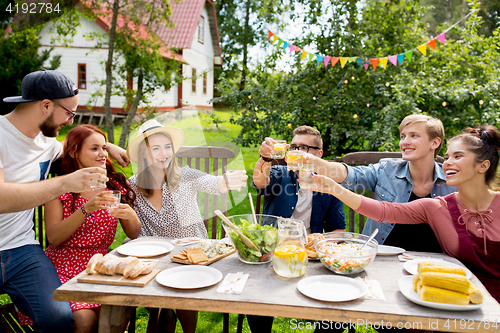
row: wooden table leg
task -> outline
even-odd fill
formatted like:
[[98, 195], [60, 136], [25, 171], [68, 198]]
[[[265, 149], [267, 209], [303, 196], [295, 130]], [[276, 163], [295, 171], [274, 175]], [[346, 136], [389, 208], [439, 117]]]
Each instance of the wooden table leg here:
[[135, 311], [135, 307], [122, 306], [106, 305], [103, 304], [101, 308], [99, 320], [99, 333], [122, 333], [126, 327], [129, 320], [130, 314], [133, 311]]

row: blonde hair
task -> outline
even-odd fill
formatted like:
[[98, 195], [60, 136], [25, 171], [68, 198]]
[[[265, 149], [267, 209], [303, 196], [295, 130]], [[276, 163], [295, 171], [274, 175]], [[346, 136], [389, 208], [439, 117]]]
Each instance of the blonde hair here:
[[302, 125], [294, 129], [292, 134], [294, 138], [297, 135], [313, 135], [315, 138], [315, 142], [316, 146], [320, 148], [322, 151], [323, 147], [323, 141], [321, 135], [321, 133], [316, 129], [312, 127], [306, 125]]
[[417, 114], [419, 115], [410, 115], [405, 117], [401, 122], [399, 127], [400, 133], [406, 127], [420, 122], [425, 123], [425, 128], [428, 135], [431, 140], [432, 140], [438, 137], [441, 139], [441, 142], [434, 152], [434, 158], [438, 155], [442, 147], [444, 141], [444, 137], [445, 133], [443, 124], [442, 124], [441, 120], [429, 116], [423, 115]]
[[[145, 154], [148, 153], [149, 143], [148, 136], [141, 143], [139, 149], [137, 179], [138, 190], [147, 198], [153, 194], [154, 180], [149, 169], [149, 166], [146, 159]], [[175, 153], [175, 147], [172, 147], [173, 153], [171, 157], [171, 161], [165, 170], [164, 176], [164, 180], [171, 191], [175, 189], [179, 185], [181, 177], [181, 170], [177, 163]], [[171, 143], [172, 141], [171, 137], [167, 134], [163, 133], [156, 133], [152, 135], [163, 135], [169, 139]]]

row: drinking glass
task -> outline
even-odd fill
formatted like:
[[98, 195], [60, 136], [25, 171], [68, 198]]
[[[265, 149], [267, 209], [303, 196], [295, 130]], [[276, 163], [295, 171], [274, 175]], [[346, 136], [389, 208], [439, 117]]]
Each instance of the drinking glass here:
[[275, 142], [273, 146], [273, 150], [270, 156], [271, 156], [272, 159], [282, 159], [285, 157], [286, 147], [286, 140], [275, 140]]
[[241, 187], [246, 185], [245, 179], [247, 178], [246, 175], [246, 170], [229, 170], [225, 173], [224, 177], [229, 190], [236, 190], [241, 191]]
[[311, 164], [301, 164], [299, 168], [299, 186], [304, 189], [312, 189], [313, 187], [313, 178], [312, 174], [314, 173], [315, 169], [315, 165]]
[[[91, 186], [92, 189], [105, 189], [106, 187], [106, 183], [105, 181], [97, 180], [95, 180], [99, 183], [103, 185], [97, 186]], [[104, 169], [105, 173], [104, 173], [106, 176], [106, 171], [108, 170]]]
[[285, 160], [287, 164], [287, 170], [292, 170], [294, 171], [299, 170], [301, 164], [303, 164], [303, 160], [302, 156], [304, 153], [300, 151], [288, 151], [286, 154]]
[[116, 209], [120, 203], [121, 199], [121, 191], [119, 190], [113, 190], [108, 194], [106, 195], [113, 196], [117, 199], [116, 203], [108, 205], [107, 206], [108, 209]]

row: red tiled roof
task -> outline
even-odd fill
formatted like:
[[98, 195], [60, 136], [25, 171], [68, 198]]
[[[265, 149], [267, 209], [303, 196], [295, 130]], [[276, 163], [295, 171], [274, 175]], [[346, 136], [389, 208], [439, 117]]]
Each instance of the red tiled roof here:
[[177, 3], [175, 2], [171, 2], [171, 8], [172, 12], [169, 20], [174, 23], [174, 27], [170, 29], [165, 27], [156, 33], [164, 42], [168, 47], [182, 49], [190, 47], [194, 34], [198, 25], [198, 22], [206, 0], [182, 0]]
[[182, 0], [178, 2], [171, 2], [171, 14], [170, 19], [175, 25], [171, 28], [163, 27], [157, 31], [157, 34], [169, 48], [180, 49], [189, 48], [197, 28], [200, 17], [205, 4], [206, 2], [210, 5], [207, 9], [210, 29], [215, 55], [221, 56], [220, 42], [215, 7], [213, 0]]

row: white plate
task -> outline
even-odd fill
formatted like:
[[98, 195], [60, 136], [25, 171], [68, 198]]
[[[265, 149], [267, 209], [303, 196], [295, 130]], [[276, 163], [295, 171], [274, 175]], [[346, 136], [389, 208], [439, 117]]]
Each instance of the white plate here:
[[318, 275], [314, 276], [308, 277], [299, 281], [296, 288], [303, 294], [307, 296], [318, 300], [334, 302], [340, 302], [353, 300], [364, 296], [368, 291], [365, 284], [352, 278], [330, 275]]
[[377, 255], [386, 256], [393, 255], [397, 255], [405, 252], [405, 249], [398, 247], [383, 245], [378, 245], [378, 250]]
[[444, 260], [438, 259], [417, 259], [419, 260], [414, 260], [406, 261], [404, 264], [404, 269], [409, 273], [413, 275], [417, 274], [418, 272], [418, 264], [420, 261], [424, 261], [431, 262], [439, 264], [451, 266], [464, 268], [466, 271], [466, 277], [470, 279], [472, 275], [472, 272], [467, 268], [465, 266], [449, 262]]
[[150, 257], [159, 255], [167, 253], [171, 251], [174, 247], [171, 243], [167, 242], [155, 241], [141, 241], [128, 243], [117, 248], [117, 252], [123, 255], [141, 257]]
[[479, 308], [484, 304], [476, 304], [460, 305], [440, 303], [430, 302], [421, 300], [417, 293], [413, 288], [413, 276], [404, 276], [406, 277], [401, 277], [398, 281], [399, 288], [402, 294], [409, 300], [417, 304], [428, 307], [442, 310], [461, 311], [467, 311], [474, 310]]
[[216, 284], [221, 280], [223, 276], [221, 272], [213, 267], [193, 265], [186, 266], [183, 266], [167, 269], [159, 273], [156, 277], [156, 281], [160, 284], [171, 288], [188, 289], [202, 288]]
[[175, 245], [183, 246], [201, 242], [202, 240], [201, 238], [197, 237], [188, 237], [184, 238], [181, 238], [172, 240], [171, 243]]

